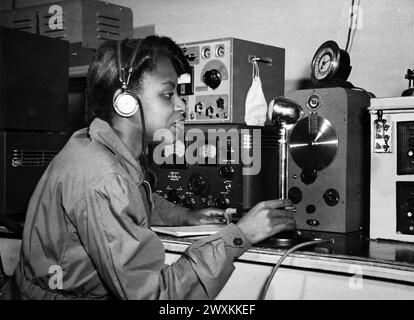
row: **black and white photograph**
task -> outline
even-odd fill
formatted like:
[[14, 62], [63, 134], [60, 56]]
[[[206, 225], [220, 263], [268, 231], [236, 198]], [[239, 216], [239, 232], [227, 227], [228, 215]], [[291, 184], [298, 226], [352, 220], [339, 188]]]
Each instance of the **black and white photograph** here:
[[0, 300], [145, 300], [152, 319], [172, 319], [266, 319], [281, 301], [377, 301], [414, 300], [414, 0], [1, 0], [0, 5]]

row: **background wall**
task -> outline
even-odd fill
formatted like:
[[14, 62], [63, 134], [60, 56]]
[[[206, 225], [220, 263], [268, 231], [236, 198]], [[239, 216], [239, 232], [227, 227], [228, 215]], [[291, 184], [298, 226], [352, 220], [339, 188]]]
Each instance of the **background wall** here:
[[[286, 75], [285, 92], [300, 88], [303, 81], [309, 77], [311, 60], [318, 47], [327, 40], [335, 40], [341, 48], [345, 49], [347, 37], [351, 4], [351, 0], [206, 0], [109, 0], [109, 2], [129, 7], [134, 11], [134, 27], [154, 25], [156, 34], [171, 36], [178, 43], [226, 37], [234, 37], [286, 48]], [[361, 29], [357, 29], [350, 55], [353, 68], [349, 80], [355, 85], [372, 92], [378, 97], [391, 96], [400, 96], [402, 91], [408, 87], [408, 81], [404, 79], [407, 68], [414, 68], [414, 0], [361, 0], [360, 5], [362, 14]]]

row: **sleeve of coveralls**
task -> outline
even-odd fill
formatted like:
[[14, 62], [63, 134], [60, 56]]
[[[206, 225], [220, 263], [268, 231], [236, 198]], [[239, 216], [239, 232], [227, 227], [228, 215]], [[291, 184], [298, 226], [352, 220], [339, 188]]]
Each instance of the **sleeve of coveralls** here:
[[74, 217], [80, 238], [104, 282], [115, 295], [122, 299], [213, 299], [220, 291], [234, 270], [233, 261], [248, 249], [251, 245], [237, 225], [231, 224], [216, 234], [204, 238], [191, 245], [176, 262], [171, 265], [164, 265], [165, 254], [163, 244], [156, 234], [146, 227], [146, 214], [143, 203], [139, 203], [139, 197], [132, 197], [131, 193], [133, 186], [124, 178], [116, 174], [111, 174], [102, 178], [101, 184], [86, 194], [82, 208], [87, 208], [74, 213]]
[[179, 205], [176, 205], [168, 201], [156, 193], [152, 193], [152, 198], [154, 206], [154, 211], [151, 220], [151, 225], [174, 226], [180, 226], [184, 224], [185, 218], [184, 216], [186, 211], [189, 210]]

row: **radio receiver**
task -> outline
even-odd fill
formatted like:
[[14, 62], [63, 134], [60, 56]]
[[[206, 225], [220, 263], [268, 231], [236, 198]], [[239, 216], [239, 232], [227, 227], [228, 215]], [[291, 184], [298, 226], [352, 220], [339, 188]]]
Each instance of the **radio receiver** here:
[[[227, 125], [185, 125], [185, 145], [165, 146], [164, 156], [172, 160], [158, 165], [154, 160], [155, 145], [151, 148], [150, 174], [153, 190], [171, 202], [193, 209], [198, 209], [207, 207], [249, 209], [262, 200], [268, 200], [277, 198], [278, 192], [277, 176], [278, 170], [278, 131], [272, 127], [256, 127], [231, 124]], [[194, 140], [194, 135], [190, 137], [197, 130], [199, 138]]]
[[322, 231], [347, 233], [358, 230], [366, 224], [369, 200], [369, 132], [367, 108], [370, 100], [369, 94], [363, 91], [336, 87], [293, 91], [287, 97], [299, 103], [303, 108], [305, 115], [290, 132], [289, 145], [290, 154], [289, 171], [289, 187], [288, 196], [297, 209], [296, 219], [299, 229], [306, 229]]
[[284, 79], [285, 49], [233, 38], [221, 39], [180, 44], [192, 68], [192, 74], [180, 80], [178, 91], [186, 105], [186, 123], [235, 123], [244, 124], [244, 117], [245, 101], [252, 79], [252, 58], [261, 63], [260, 74], [263, 90], [267, 103], [272, 97], [284, 95]]

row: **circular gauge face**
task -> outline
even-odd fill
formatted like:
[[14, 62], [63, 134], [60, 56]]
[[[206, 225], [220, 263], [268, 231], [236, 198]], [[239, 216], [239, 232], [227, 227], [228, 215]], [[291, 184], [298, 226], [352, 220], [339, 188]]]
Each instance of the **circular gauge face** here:
[[179, 140], [177, 140], [175, 144], [175, 152], [177, 156], [182, 157], [185, 155], [185, 145], [183, 141]]
[[323, 44], [317, 51], [312, 61], [311, 72], [312, 79], [319, 81], [325, 81], [333, 78], [338, 70], [339, 59], [340, 55], [339, 56], [340, 50], [337, 44], [333, 41], [328, 41]]
[[319, 108], [321, 104], [321, 100], [320, 96], [316, 94], [313, 94], [308, 98], [307, 105], [311, 110], [315, 110]]
[[322, 80], [324, 79], [332, 72], [334, 60], [334, 55], [333, 51], [329, 48], [327, 48], [327, 49], [319, 53], [317, 57], [315, 69], [315, 78], [318, 80]]
[[202, 157], [205, 158], [215, 158], [217, 153], [216, 146], [209, 144], [205, 144], [199, 148], [199, 152]]
[[165, 146], [163, 150], [163, 156], [168, 157], [174, 154], [174, 144], [168, 144], [170, 145], [165, 145]]

